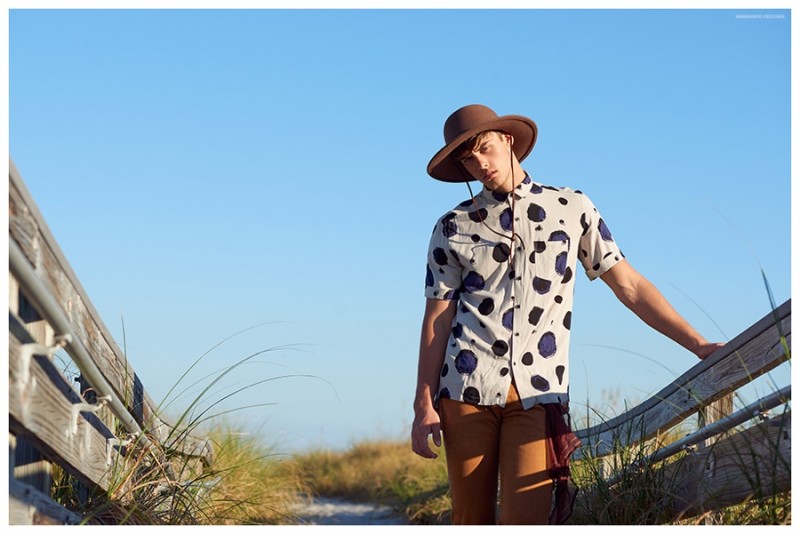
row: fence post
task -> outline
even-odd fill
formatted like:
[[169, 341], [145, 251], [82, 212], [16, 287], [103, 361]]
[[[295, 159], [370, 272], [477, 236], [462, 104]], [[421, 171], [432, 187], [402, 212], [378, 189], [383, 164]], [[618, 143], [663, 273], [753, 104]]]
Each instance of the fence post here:
[[[702, 428], [715, 422], [733, 413], [733, 392], [711, 403], [702, 408], [698, 413], [698, 427]], [[716, 442], [728, 435], [728, 432], [724, 432], [703, 441], [697, 445], [697, 458], [703, 463], [702, 465], [705, 481], [714, 478], [716, 467], [716, 460], [713, 448]], [[707, 516], [702, 519], [703, 524], [708, 525], [714, 524], [712, 517]], [[698, 493], [704, 484], [701, 483], [694, 486]]]
[[[723, 418], [733, 413], [733, 392], [713, 402], [702, 408], [699, 412], [699, 416], [698, 427], [702, 428]], [[698, 448], [701, 451], [709, 450], [714, 444], [714, 443], [728, 434], [724, 432], [704, 441]]]

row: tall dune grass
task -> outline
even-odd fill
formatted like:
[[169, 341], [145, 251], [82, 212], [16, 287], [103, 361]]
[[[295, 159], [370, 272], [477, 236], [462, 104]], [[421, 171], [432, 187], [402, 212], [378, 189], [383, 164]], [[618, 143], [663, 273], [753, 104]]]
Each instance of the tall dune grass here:
[[[154, 421], [163, 418], [162, 413], [176, 402], [177, 398], [198, 390], [168, 429], [168, 435], [146, 426], [140, 435], [119, 446], [120, 455], [107, 474], [107, 490], [91, 490], [62, 469], [56, 469], [51, 494], [55, 501], [83, 516], [88, 524], [139, 525], [201, 525], [290, 524], [297, 522], [293, 511], [307, 488], [294, 469], [287, 466], [288, 455], [281, 454], [259, 436], [250, 435], [225, 420], [231, 413], [254, 407], [242, 406], [225, 410], [223, 404], [246, 390], [272, 381], [315, 376], [290, 374], [269, 377], [232, 387], [225, 383], [235, 370], [262, 354], [297, 348], [293, 346], [276, 347], [256, 352], [214, 372], [183, 386], [200, 361], [226, 341], [255, 327], [251, 327], [226, 338], [198, 358], [179, 378], [156, 410]], [[199, 439], [207, 439], [213, 450], [213, 461], [207, 466], [200, 456], [185, 453]], [[124, 428], [113, 428], [116, 436], [126, 435]], [[133, 392], [123, 394], [129, 402]]]
[[307, 487], [287, 465], [287, 457], [265, 446], [261, 438], [244, 433], [224, 424], [210, 431], [209, 437], [214, 451], [212, 468], [200, 466], [198, 460], [189, 460], [167, 450], [129, 450], [126, 462], [113, 471], [111, 487], [106, 491], [89, 492], [76, 480], [61, 469], [55, 470], [52, 496], [59, 504], [82, 515], [87, 524], [122, 525], [213, 525], [292, 524], [297, 522], [293, 510]]
[[450, 504], [447, 494], [448, 486], [446, 467], [443, 455], [433, 461], [420, 458], [412, 452], [410, 443], [385, 441], [366, 441], [354, 445], [347, 451], [339, 452], [316, 450], [298, 456], [295, 460], [299, 476], [307, 482], [313, 494], [388, 505], [415, 524], [439, 524], [448, 521]]

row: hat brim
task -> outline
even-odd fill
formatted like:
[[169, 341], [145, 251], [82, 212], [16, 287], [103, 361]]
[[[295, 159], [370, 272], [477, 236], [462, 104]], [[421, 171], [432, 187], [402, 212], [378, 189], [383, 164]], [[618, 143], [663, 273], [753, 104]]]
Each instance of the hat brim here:
[[526, 117], [518, 115], [507, 115], [482, 123], [481, 125], [463, 132], [435, 154], [428, 164], [427, 171], [429, 175], [435, 179], [446, 182], [466, 182], [476, 180], [455, 159], [451, 157], [453, 150], [472, 137], [482, 132], [495, 130], [510, 133], [514, 137], [513, 151], [520, 163], [526, 158], [534, 147], [537, 138], [538, 130], [535, 122]]

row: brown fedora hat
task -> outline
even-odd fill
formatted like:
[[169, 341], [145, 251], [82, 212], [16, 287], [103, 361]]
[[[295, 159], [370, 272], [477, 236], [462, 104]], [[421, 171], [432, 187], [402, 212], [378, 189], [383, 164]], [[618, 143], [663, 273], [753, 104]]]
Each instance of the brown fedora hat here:
[[438, 180], [449, 182], [466, 182], [474, 179], [466, 171], [451, 155], [453, 150], [472, 137], [482, 132], [493, 130], [505, 132], [512, 135], [514, 139], [513, 150], [520, 163], [531, 151], [536, 141], [538, 129], [534, 121], [526, 117], [518, 115], [511, 115], [499, 116], [492, 110], [486, 106], [474, 104], [462, 107], [449, 116], [444, 125], [445, 146], [436, 153], [429, 163], [427, 169], [428, 174]]

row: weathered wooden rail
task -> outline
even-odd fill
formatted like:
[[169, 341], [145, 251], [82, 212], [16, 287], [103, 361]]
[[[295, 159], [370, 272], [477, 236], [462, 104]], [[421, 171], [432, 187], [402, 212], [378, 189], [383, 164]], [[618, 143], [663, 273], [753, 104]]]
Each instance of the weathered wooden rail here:
[[[731, 399], [735, 391], [790, 359], [791, 333], [791, 300], [788, 300], [706, 359], [700, 362], [653, 396], [627, 412], [577, 433], [583, 445], [574, 456], [575, 460], [592, 458], [605, 460], [606, 465], [614, 465], [614, 470], [607, 469], [605, 484], [612, 487], [648, 465], [667, 460], [661, 468], [669, 473], [661, 479], [670, 480], [670, 498], [661, 503], [665, 517], [689, 517], [756, 498], [780, 494], [791, 490], [791, 418], [788, 406], [791, 396], [791, 386], [787, 386], [735, 411]], [[667, 445], [661, 439], [695, 414], [699, 414], [701, 428]], [[629, 460], [636, 456], [635, 465], [626, 465], [622, 458]], [[777, 407], [781, 413], [771, 417], [766, 414]], [[593, 497], [591, 488], [578, 499]], [[640, 454], [630, 454], [635, 448]]]
[[[163, 485], [177, 484], [207, 467], [213, 459], [209, 441], [177, 430], [164, 419], [97, 313], [50, 231], [14, 165], [10, 162], [9, 187], [9, 524], [77, 523], [83, 520], [79, 515], [55, 503], [51, 497], [51, 476], [54, 465], [75, 478], [85, 492], [110, 491], [136, 456], [134, 450], [148, 454], [183, 458], [177, 466], [164, 468]], [[80, 388], [76, 389], [53, 361], [53, 356], [60, 350], [65, 351], [78, 369]], [[122, 489], [121, 499], [133, 498]]]

